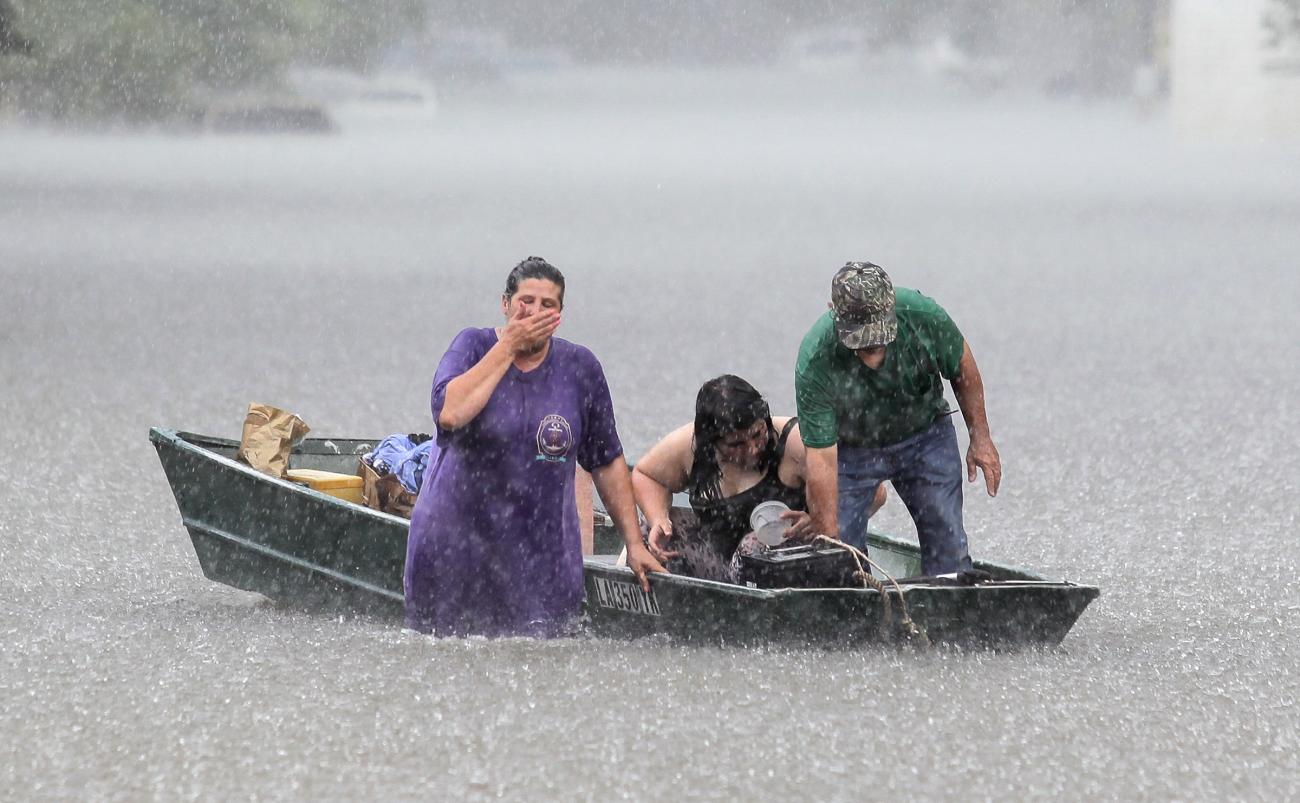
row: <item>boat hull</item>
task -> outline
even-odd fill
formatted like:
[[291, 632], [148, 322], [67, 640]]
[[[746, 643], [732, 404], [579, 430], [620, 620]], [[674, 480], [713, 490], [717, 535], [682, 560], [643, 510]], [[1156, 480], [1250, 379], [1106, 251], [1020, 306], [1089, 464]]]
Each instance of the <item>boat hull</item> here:
[[211, 580], [266, 596], [277, 601], [314, 608], [334, 608], [401, 614], [403, 604], [402, 577], [408, 528], [406, 520], [361, 507], [261, 473], [232, 459], [237, 443], [153, 429], [151, 435], [204, 574]]
[[[770, 642], [849, 646], [886, 641], [909, 641], [902, 626], [897, 594], [891, 591], [888, 611], [880, 593], [869, 589], [752, 589], [688, 578], [653, 578], [650, 593], [641, 592], [629, 570], [589, 560], [586, 567], [586, 615], [589, 629], [604, 636], [637, 636], [664, 635], [686, 640], [749, 645]], [[1059, 645], [1088, 604], [1099, 594], [1095, 588], [1068, 583], [1012, 580], [969, 586], [905, 584], [900, 588], [911, 618], [931, 642], [989, 647], [1027, 645], [1048, 646]]]
[[[372, 510], [258, 472], [234, 459], [237, 442], [155, 428], [150, 432], [204, 574], [212, 580], [293, 606], [400, 616], [403, 604], [403, 569], [409, 524], [405, 519]], [[607, 555], [586, 558], [584, 622], [591, 634], [615, 637], [666, 635], [683, 640], [741, 644], [778, 642], [853, 645], [895, 640], [901, 635], [896, 594], [889, 613], [880, 593], [867, 589], [755, 589], [679, 576], [653, 575], [649, 594], [641, 591], [630, 571]], [[1095, 587], [1051, 580], [999, 563], [977, 562], [998, 581], [972, 586], [906, 584], [901, 591], [912, 618], [934, 642], [1004, 646], [1059, 644], [1098, 591]], [[292, 466], [339, 471], [355, 470], [356, 455], [368, 450], [375, 441], [311, 439], [294, 450]], [[914, 574], [920, 558], [914, 545], [872, 533], [871, 555], [893, 573]], [[609, 543], [613, 529], [599, 526], [597, 543]]]

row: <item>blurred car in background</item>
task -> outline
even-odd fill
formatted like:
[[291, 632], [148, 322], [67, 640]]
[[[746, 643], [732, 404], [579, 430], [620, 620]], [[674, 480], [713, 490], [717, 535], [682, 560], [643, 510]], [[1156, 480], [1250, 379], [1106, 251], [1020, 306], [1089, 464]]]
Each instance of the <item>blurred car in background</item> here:
[[869, 55], [869, 43], [865, 30], [849, 27], [820, 27], [807, 29], [794, 34], [785, 42], [783, 60], [797, 71], [815, 74], [856, 74], [863, 70]]
[[382, 70], [369, 75], [347, 70], [321, 67], [299, 67], [288, 71], [288, 82], [295, 92], [305, 100], [325, 106], [345, 125], [360, 119], [421, 121], [430, 120], [436, 115], [438, 105], [437, 94], [432, 80], [409, 70]]

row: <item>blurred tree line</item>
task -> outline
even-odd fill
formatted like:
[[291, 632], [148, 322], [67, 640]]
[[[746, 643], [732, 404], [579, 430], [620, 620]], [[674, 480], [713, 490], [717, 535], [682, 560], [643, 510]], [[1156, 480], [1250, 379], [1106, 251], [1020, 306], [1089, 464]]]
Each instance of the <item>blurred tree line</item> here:
[[[1094, 96], [1128, 92], [1136, 68], [1157, 58], [1162, 26], [1171, 0], [546, 0], [428, 0], [431, 30], [462, 28], [501, 31], [512, 44], [524, 47], [559, 47], [584, 62], [771, 63], [780, 61], [800, 32], [855, 29], [872, 50], [922, 48], [943, 37], [970, 58], [998, 58], [1013, 66], [1015, 79], [1047, 89]], [[1300, 0], [1273, 0], [1280, 4], [1298, 4]]]
[[[942, 34], [968, 54], [1006, 57], [1039, 83], [1097, 95], [1128, 90], [1135, 65], [1151, 60], [1167, 0], [663, 0], [0, 0], [0, 106], [45, 119], [159, 121], [182, 114], [198, 97], [235, 89], [274, 87], [291, 63], [368, 69], [390, 44], [401, 44], [428, 68], [437, 36], [467, 29], [499, 34], [514, 48], [555, 48], [582, 62], [768, 63], [780, 60], [793, 34], [812, 28], [854, 28], [865, 32], [873, 48], [918, 46]], [[1300, 0], [1274, 0], [1280, 6], [1293, 9]]]
[[[684, 0], [435, 0], [427, 0], [431, 25], [502, 30], [516, 43], [537, 46], [562, 46], [583, 61], [677, 61], [703, 63], [768, 62], [778, 58], [791, 35], [812, 28], [859, 28], [876, 44], [915, 44], [941, 31], [965, 50], [977, 54], [1006, 49], [1009, 32], [1047, 19], [1060, 33], [1089, 36], [1091, 28], [1115, 32], [1150, 19], [1168, 0]], [[1280, 3], [1300, 3], [1296, 0], [1274, 0]]]
[[[518, 0], [428, 0], [430, 21], [436, 26], [499, 30], [509, 34], [511, 41], [522, 45], [565, 48], [581, 61], [724, 63], [764, 63], [779, 58], [783, 44], [792, 33], [811, 27], [866, 27], [891, 39], [907, 41], [928, 18], [941, 13], [966, 14], [961, 0], [717, 0], [688, 0], [684, 2], [657, 0], [549, 0], [541, 4]], [[979, 21], [979, 15], [968, 14], [972, 21]]]
[[0, 53], [0, 103], [26, 115], [57, 121], [163, 122], [186, 112], [202, 93], [254, 88], [276, 89], [288, 64], [300, 62], [367, 70], [387, 44], [406, 31], [424, 24], [425, 2], [413, 0], [0, 0], [0, 27], [24, 45]]

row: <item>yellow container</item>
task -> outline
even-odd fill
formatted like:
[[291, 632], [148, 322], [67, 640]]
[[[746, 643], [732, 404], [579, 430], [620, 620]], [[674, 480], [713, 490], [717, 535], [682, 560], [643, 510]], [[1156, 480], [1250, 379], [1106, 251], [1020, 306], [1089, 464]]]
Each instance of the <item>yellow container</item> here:
[[308, 485], [311, 489], [357, 504], [363, 504], [363, 478], [359, 476], [309, 469], [289, 469], [286, 476], [289, 481]]

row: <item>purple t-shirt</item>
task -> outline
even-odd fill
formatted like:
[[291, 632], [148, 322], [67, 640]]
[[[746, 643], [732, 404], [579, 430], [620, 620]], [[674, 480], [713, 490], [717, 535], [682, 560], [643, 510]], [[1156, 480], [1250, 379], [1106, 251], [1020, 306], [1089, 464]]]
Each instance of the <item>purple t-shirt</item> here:
[[[609, 391], [600, 363], [588, 349], [554, 337], [548, 354], [540, 366], [526, 373], [510, 366], [483, 409], [468, 425], [453, 431], [437, 426], [438, 462], [429, 467], [411, 519], [405, 570], [406, 622], [410, 628], [439, 635], [548, 636], [563, 632], [579, 610], [583, 597], [581, 539], [574, 495], [575, 462], [592, 471], [622, 455]], [[498, 339], [493, 328], [461, 330], [441, 360], [433, 381], [432, 410], [436, 426], [449, 382], [477, 364]]]

